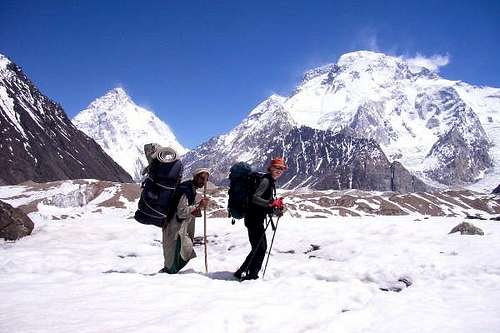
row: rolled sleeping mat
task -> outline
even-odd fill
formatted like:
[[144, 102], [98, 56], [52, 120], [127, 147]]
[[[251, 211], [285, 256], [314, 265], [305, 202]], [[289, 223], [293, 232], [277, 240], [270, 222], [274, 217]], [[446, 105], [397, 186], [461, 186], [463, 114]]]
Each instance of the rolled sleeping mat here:
[[169, 163], [174, 161], [178, 159], [178, 154], [173, 148], [169, 147], [163, 147], [156, 143], [149, 143], [144, 145], [144, 152], [148, 162], [148, 165], [143, 169], [141, 174], [144, 175], [148, 174], [152, 163], [155, 159], [162, 163]]
[[175, 161], [178, 160], [178, 155], [176, 151], [172, 148], [170, 147], [158, 147], [158, 148], [153, 155], [153, 158], [155, 158], [162, 163], [170, 163]]

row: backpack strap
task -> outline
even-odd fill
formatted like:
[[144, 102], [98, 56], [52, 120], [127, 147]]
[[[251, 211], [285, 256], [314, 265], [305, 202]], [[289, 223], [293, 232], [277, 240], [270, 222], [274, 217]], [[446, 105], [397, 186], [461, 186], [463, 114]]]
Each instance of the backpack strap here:
[[152, 211], [158, 215], [154, 216], [154, 215], [148, 213], [143, 210], [141, 210], [144, 214], [152, 218], [163, 219], [168, 216], [166, 215], [150, 206], [150, 205], [144, 197], [144, 193], [141, 193], [141, 198], [146, 206], [148, 208]]
[[[189, 206], [195, 204], [196, 192], [192, 180], [188, 180], [179, 184], [175, 190], [171, 203], [169, 211], [167, 215], [167, 221], [170, 221], [176, 213], [178, 204], [183, 194], [187, 196]], [[178, 222], [183, 222], [178, 217], [177, 218]]]
[[160, 187], [164, 189], [170, 190], [174, 190], [177, 188], [175, 187], [174, 187], [163, 185], [161, 183], [153, 181], [155, 180], [149, 176], [147, 178], [152, 181], [155, 185]]
[[268, 179], [270, 184], [271, 190], [271, 199], [277, 198], [276, 197], [276, 190], [275, 181], [273, 177], [272, 177], [270, 173], [267, 173], [262, 176]]
[[[261, 215], [268, 210], [268, 205], [269, 201], [275, 197], [276, 193], [274, 180], [270, 174], [257, 173], [253, 175], [253, 188], [249, 196], [249, 204], [252, 208], [252, 212], [260, 212]], [[256, 193], [259, 188], [263, 192], [256, 195]], [[264, 179], [266, 180], [266, 188], [263, 187]], [[254, 202], [254, 197], [256, 197], [256, 202]]]

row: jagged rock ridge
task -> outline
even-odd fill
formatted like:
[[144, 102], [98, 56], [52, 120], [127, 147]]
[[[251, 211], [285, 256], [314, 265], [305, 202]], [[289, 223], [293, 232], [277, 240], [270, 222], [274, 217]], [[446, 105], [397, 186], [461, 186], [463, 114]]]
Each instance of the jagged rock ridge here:
[[0, 167], [0, 184], [15, 184], [29, 180], [40, 182], [65, 179], [88, 178], [127, 182], [131, 181], [130, 176], [105, 153], [96, 142], [75, 127], [68, 118], [61, 106], [42, 94], [19, 67], [4, 56], [0, 54], [0, 152], [2, 156]]

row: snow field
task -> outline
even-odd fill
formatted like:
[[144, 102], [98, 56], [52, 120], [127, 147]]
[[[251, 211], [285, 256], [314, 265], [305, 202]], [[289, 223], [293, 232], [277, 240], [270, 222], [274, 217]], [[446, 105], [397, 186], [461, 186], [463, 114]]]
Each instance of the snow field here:
[[[50, 221], [47, 205], [43, 214], [34, 213], [30, 215], [37, 225], [33, 234], [16, 242], [0, 242], [0, 331], [11, 332], [200, 332], [390, 332], [500, 332], [500, 260], [500, 223], [491, 221], [473, 221], [475, 225], [483, 229], [486, 236], [447, 235], [453, 226], [463, 221], [459, 218], [381, 217], [310, 219], [294, 219], [285, 215], [279, 223], [265, 279], [240, 283], [231, 279], [232, 275], [249, 251], [246, 231], [241, 220], [233, 227], [228, 219], [208, 219], [208, 255], [209, 275], [205, 274], [203, 245], [196, 245], [197, 256], [177, 275], [158, 274], [149, 276], [162, 267], [161, 229], [141, 225], [126, 216], [123, 209], [106, 208], [100, 213], [87, 212], [80, 217]], [[196, 236], [202, 236], [203, 219], [197, 219]], [[268, 228], [268, 245], [271, 241], [272, 231]]]

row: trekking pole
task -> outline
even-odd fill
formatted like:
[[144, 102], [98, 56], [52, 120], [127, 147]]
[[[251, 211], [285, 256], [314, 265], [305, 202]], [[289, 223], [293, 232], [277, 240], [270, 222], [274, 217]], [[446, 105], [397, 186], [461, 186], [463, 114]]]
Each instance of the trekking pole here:
[[[208, 272], [208, 268], [207, 249], [207, 228], [206, 217], [207, 219], [206, 212], [206, 205], [204, 208], [204, 241], [205, 259], [205, 269], [207, 274]], [[203, 194], [205, 200], [206, 198], [207, 182], [205, 181], [204, 185], [204, 189]]]
[[264, 279], [268, 263], [270, 255], [272, 249], [273, 243], [275, 236], [279, 221], [281, 217], [282, 216], [278, 216], [278, 218], [276, 221], [276, 225], [275, 225], [273, 234], [271, 242], [269, 249], [268, 255], [266, 261], [262, 277], [262, 279]]

